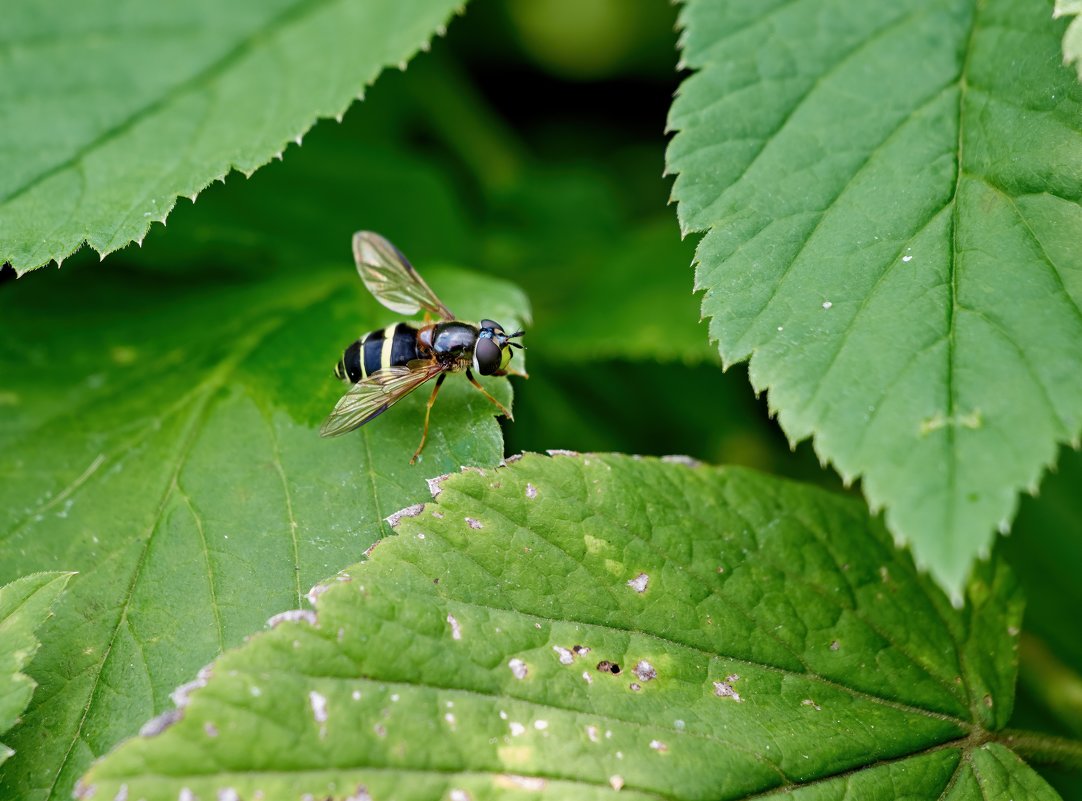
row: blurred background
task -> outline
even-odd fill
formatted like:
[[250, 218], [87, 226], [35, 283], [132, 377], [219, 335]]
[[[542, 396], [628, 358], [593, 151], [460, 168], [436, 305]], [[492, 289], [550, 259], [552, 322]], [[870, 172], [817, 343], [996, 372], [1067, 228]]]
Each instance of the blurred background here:
[[[808, 442], [791, 449], [771, 418], [765, 398], [755, 397], [742, 364], [723, 371], [692, 292], [694, 240], [681, 241], [664, 171], [666, 113], [682, 76], [677, 71], [677, 7], [663, 0], [474, 0], [441, 38], [400, 72], [389, 71], [339, 123], [323, 120], [302, 141], [248, 179], [236, 173], [201, 193], [197, 204], [180, 199], [166, 230], [156, 224], [143, 244], [112, 255], [99, 270], [167, 272], [191, 281], [334, 265], [351, 270], [350, 235], [360, 227], [379, 231], [396, 243], [421, 270], [445, 263], [507, 278], [527, 290], [535, 316], [526, 336], [530, 380], [514, 379], [516, 422], [504, 426], [507, 453], [555, 448], [688, 455], [713, 463], [744, 465], [846, 491], [832, 470], [821, 468]], [[1055, 695], [1082, 674], [1082, 650], [1073, 613], [1082, 606], [1082, 592], [1067, 567], [1082, 563], [1078, 534], [1082, 529], [1082, 459], [1068, 449], [1039, 501], [1026, 497], [1015, 532], [1001, 543], [1027, 589], [1031, 605], [1015, 724], [1081, 737], [1070, 717], [1054, 712], [1073, 705], [1082, 721], [1082, 695], [1065, 700]], [[1077, 775], [1049, 773], [1064, 798], [1082, 798]], [[86, 250], [64, 263], [65, 272], [98, 259]], [[20, 280], [46, 283], [55, 277], [47, 267]], [[10, 289], [14, 273], [7, 269], [0, 279]]]

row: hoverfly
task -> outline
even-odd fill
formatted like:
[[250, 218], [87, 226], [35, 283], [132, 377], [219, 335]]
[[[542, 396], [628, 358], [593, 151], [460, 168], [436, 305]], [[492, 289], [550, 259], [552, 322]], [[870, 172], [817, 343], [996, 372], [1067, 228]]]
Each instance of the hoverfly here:
[[[524, 375], [509, 369], [514, 349], [524, 347], [513, 340], [525, 332], [506, 333], [502, 325], [487, 319], [475, 324], [459, 321], [432, 291], [401, 252], [383, 236], [362, 230], [353, 236], [353, 252], [358, 271], [366, 287], [381, 304], [397, 313], [413, 316], [423, 309], [426, 323], [419, 327], [403, 321], [369, 333], [348, 345], [334, 370], [335, 377], [353, 383], [321, 427], [321, 437], [337, 436], [363, 426], [431, 378], [437, 379], [427, 404], [422, 439], [409, 463], [415, 463], [426, 442], [431, 408], [448, 373], [464, 372], [468, 380], [510, 420], [512, 413], [480, 385], [473, 374], [504, 376], [511, 374]], [[438, 322], [429, 322], [432, 315]]]

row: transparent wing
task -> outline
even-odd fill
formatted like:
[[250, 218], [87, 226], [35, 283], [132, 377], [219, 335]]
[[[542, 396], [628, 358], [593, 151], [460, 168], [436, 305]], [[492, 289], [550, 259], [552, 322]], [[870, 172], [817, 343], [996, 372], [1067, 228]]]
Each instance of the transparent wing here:
[[391, 310], [404, 315], [416, 315], [422, 308], [442, 320], [454, 320], [454, 316], [432, 291], [405, 257], [393, 244], [383, 237], [373, 232], [361, 231], [353, 235], [353, 250], [358, 272], [366, 287], [379, 302]]
[[418, 364], [414, 367], [392, 367], [381, 370], [354, 384], [339, 401], [319, 430], [322, 437], [338, 436], [358, 428], [376, 417], [425, 382], [440, 374], [443, 370], [436, 362]]

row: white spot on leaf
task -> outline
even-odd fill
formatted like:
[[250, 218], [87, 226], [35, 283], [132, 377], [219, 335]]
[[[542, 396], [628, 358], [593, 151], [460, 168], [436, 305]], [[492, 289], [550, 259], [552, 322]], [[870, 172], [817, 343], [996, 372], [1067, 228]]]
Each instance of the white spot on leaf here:
[[540, 777], [532, 777], [504, 774], [496, 778], [495, 783], [498, 787], [504, 787], [510, 789], [519, 789], [536, 792], [544, 791], [547, 787], [547, 780]]
[[642, 681], [647, 682], [657, 678], [657, 673], [653, 666], [646, 660], [640, 660], [633, 669], [633, 673]]
[[470, 517], [465, 517], [465, 521], [471, 529], [478, 530], [483, 527], [480, 521]]
[[326, 697], [316, 691], [309, 691], [309, 702], [316, 722], [322, 724], [327, 721], [328, 714]]
[[510, 669], [515, 678], [522, 680], [527, 676], [528, 670], [526, 664], [523, 660], [517, 658], [513, 658], [507, 663]]
[[731, 684], [740, 677], [738, 676], [729, 676], [726, 681], [713, 681], [714, 693], [718, 698], [730, 698], [737, 702], [742, 702], [742, 698]]
[[553, 646], [553, 649], [558, 655], [559, 660], [561, 664], [569, 665], [573, 663], [574, 659], [574, 655], [570, 650], [557, 646]]
[[285, 622], [304, 622], [316, 627], [318, 621], [316, 613], [311, 610], [287, 610], [272, 616], [267, 622], [268, 627], [273, 628]]
[[627, 585], [637, 592], [641, 594], [645, 592], [648, 586], [649, 580], [649, 576], [645, 573], [639, 573], [636, 577], [627, 581]]
[[183, 713], [178, 709], [173, 709], [165, 712], [152, 719], [143, 725], [139, 731], [140, 737], [153, 737], [160, 734], [172, 725], [181, 719]]
[[451, 628], [453, 640], [461, 640], [462, 636], [461, 626], [457, 620], [452, 614], [448, 614], [446, 619]]
[[385, 521], [391, 528], [395, 528], [403, 517], [414, 517], [418, 515], [423, 511], [424, 504], [415, 504], [398, 511], [388, 516]]

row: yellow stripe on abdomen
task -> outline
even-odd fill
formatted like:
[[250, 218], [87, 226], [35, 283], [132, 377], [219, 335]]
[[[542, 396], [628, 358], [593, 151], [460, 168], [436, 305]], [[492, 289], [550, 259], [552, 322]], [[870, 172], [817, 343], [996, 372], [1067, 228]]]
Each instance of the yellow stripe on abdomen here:
[[380, 363], [380, 369], [388, 369], [391, 365], [391, 360], [395, 331], [398, 323], [387, 326], [383, 331], [384, 338], [382, 344]]

